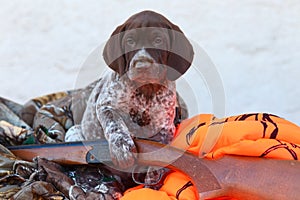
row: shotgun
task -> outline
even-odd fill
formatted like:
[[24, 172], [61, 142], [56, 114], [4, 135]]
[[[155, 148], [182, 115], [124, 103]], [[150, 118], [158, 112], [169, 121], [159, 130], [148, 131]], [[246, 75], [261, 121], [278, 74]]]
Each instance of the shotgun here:
[[[224, 156], [223, 158], [212, 160], [200, 158], [192, 154], [168, 145], [163, 145], [159, 143], [140, 139], [135, 140], [138, 153], [137, 163], [141, 165], [146, 165], [167, 167], [173, 170], [181, 171], [191, 178], [198, 191], [199, 199], [204, 199], [220, 197], [225, 195], [239, 199], [248, 200], [256, 200], [270, 199], [274, 200], [297, 199], [300, 197], [300, 162], [296, 161], [268, 159], [251, 157], [235, 156]], [[94, 164], [98, 163], [111, 164], [111, 160], [109, 152], [108, 144], [106, 140], [96, 140], [94, 141], [88, 141], [50, 144], [36, 145], [25, 145], [8, 147], [8, 149], [20, 159], [30, 161], [37, 156], [43, 157], [61, 164]]]
[[[221, 187], [214, 175], [210, 171], [202, 162], [203, 160], [190, 153], [184, 151], [170, 146], [147, 140], [137, 139], [135, 143], [138, 151], [137, 155], [138, 159], [137, 160], [138, 164], [165, 167], [174, 170], [178, 170], [184, 173], [192, 179], [199, 192], [202, 192], [220, 189]], [[43, 157], [61, 164], [67, 165], [74, 164], [92, 164], [103, 163], [111, 166], [112, 162], [109, 151], [108, 142], [104, 139], [101, 140], [64, 143], [60, 143], [36, 145], [27, 145], [13, 146], [7, 147], [10, 151], [22, 160], [31, 161], [38, 156]]]

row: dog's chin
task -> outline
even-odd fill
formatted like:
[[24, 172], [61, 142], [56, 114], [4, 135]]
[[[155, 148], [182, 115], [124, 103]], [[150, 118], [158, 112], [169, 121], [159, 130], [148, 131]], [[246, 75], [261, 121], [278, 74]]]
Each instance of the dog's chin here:
[[130, 77], [130, 80], [137, 85], [153, 84], [163, 84], [162, 80], [160, 79], [156, 76], [150, 77], [146, 75], [141, 75], [139, 74], [138, 76], [134, 76]]

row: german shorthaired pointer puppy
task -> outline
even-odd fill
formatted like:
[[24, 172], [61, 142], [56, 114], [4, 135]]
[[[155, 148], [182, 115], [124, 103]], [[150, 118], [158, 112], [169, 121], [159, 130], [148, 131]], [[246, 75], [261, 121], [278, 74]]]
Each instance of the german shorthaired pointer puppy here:
[[[176, 114], [184, 112], [185, 105], [176, 92], [175, 82], [190, 66], [194, 55], [192, 46], [179, 28], [163, 16], [151, 11], [143, 11], [132, 16], [123, 24], [117, 27], [104, 47], [103, 56], [106, 63], [111, 69], [102, 77], [86, 89], [83, 97], [79, 94], [79, 99], [88, 99], [82, 117], [81, 124], [76, 126], [74, 119], [69, 120], [68, 127], [57, 128], [61, 123], [54, 125], [49, 122], [45, 123], [45, 119], [54, 118], [59, 112], [66, 112], [70, 118], [75, 116], [73, 109], [77, 109], [74, 102], [78, 102], [78, 98], [64, 99], [53, 105], [47, 104], [35, 115], [34, 126], [46, 128], [48, 133], [56, 134], [57, 130], [63, 131], [69, 129], [66, 134], [66, 141], [77, 140], [91, 140], [99, 138], [106, 138], [109, 144], [110, 152], [114, 164], [121, 168], [126, 168], [134, 164], [136, 150], [133, 138], [145, 138], [167, 144], [172, 140], [175, 130]], [[54, 115], [53, 111], [58, 104], [60, 108]], [[72, 101], [73, 106], [65, 106]]]

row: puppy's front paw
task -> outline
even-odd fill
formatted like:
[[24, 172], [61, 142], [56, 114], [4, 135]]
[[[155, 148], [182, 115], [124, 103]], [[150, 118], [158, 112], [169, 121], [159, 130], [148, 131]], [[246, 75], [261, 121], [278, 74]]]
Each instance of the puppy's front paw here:
[[136, 157], [135, 154], [137, 152], [136, 147], [133, 140], [130, 136], [130, 135], [122, 133], [115, 133], [110, 136], [109, 141], [109, 145], [111, 157], [114, 164], [120, 168], [124, 169], [133, 166], [135, 162]]

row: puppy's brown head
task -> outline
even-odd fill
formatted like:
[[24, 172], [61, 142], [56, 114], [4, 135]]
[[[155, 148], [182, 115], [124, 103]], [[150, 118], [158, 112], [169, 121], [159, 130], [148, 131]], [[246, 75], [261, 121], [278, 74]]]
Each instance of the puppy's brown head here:
[[180, 77], [190, 66], [193, 59], [194, 52], [191, 44], [180, 29], [163, 16], [152, 11], [143, 11], [132, 16], [123, 24], [117, 27], [104, 47], [103, 55], [104, 59], [108, 66], [121, 75], [127, 74], [128, 78], [134, 81], [141, 82], [159, 83], [166, 79], [173, 81]]

